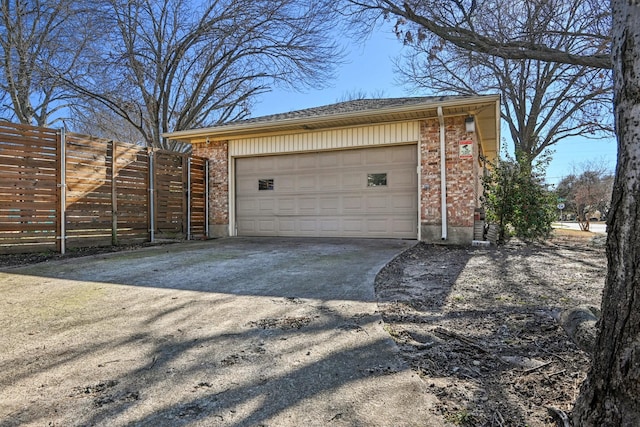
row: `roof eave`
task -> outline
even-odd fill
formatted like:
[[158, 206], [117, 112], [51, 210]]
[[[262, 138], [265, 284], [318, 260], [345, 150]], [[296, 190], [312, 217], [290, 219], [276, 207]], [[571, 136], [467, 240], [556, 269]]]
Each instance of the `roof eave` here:
[[275, 131], [279, 128], [317, 124], [324, 122], [353, 119], [368, 116], [373, 114], [377, 116], [389, 114], [400, 114], [414, 112], [429, 109], [435, 109], [440, 106], [444, 108], [471, 105], [482, 102], [499, 102], [499, 95], [482, 95], [473, 97], [467, 97], [459, 99], [447, 99], [411, 105], [390, 107], [373, 110], [365, 110], [325, 115], [313, 117], [300, 117], [263, 122], [256, 122], [221, 125], [212, 127], [172, 132], [162, 134], [163, 137], [173, 140], [189, 140], [209, 136], [220, 138], [240, 132], [245, 133], [259, 133]]

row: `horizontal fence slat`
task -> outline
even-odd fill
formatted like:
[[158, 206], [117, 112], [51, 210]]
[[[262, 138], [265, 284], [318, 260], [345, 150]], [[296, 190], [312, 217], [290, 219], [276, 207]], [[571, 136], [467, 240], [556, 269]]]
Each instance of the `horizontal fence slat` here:
[[[54, 159], [37, 158], [27, 157], [22, 158], [14, 157], [12, 158], [7, 158], [2, 161], [3, 165], [8, 166], [18, 166], [23, 167], [26, 173], [29, 168], [38, 169], [56, 169], [57, 167], [56, 160]], [[9, 167], [5, 170], [11, 170]]]
[[45, 210], [49, 210], [56, 211], [57, 206], [52, 200], [48, 200], [43, 197], [39, 200], [41, 201], [35, 200], [26, 201], [18, 198], [14, 206], [9, 206], [5, 204], [1, 209], [8, 209], [23, 210], [30, 209]]

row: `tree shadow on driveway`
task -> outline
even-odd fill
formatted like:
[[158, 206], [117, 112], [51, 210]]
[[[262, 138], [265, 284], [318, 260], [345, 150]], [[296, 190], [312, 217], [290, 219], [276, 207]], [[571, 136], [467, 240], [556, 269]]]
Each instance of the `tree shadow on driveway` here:
[[173, 246], [9, 270], [0, 274], [0, 291], [3, 303], [0, 327], [12, 332], [0, 338], [0, 345], [7, 350], [0, 356], [2, 394], [0, 400], [0, 425], [213, 425], [236, 426], [271, 425], [441, 425], [429, 412], [431, 398], [420, 381], [397, 356], [397, 349], [384, 331], [376, 309], [373, 280], [379, 269], [393, 256], [414, 243], [402, 241], [360, 241], [319, 239], [311, 244], [302, 239], [233, 239], [196, 244], [175, 254]]

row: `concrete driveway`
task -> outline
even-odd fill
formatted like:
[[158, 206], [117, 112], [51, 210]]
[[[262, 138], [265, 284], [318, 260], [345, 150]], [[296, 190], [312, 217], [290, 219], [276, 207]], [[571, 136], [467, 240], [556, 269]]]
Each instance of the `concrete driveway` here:
[[402, 362], [376, 311], [373, 283], [378, 269], [415, 242], [393, 240], [285, 239], [234, 238], [205, 242], [179, 244], [2, 270], [0, 283], [0, 425], [103, 426], [155, 425], [170, 426], [422, 426], [439, 425], [432, 415], [434, 401], [421, 381]]

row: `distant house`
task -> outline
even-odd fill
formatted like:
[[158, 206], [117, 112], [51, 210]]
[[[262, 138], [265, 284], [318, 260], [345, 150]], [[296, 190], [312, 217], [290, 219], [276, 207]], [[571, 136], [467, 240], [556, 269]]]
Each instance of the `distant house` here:
[[169, 133], [166, 137], [192, 144], [194, 154], [209, 158], [210, 236], [287, 236], [399, 238], [467, 244], [473, 239], [474, 211], [480, 204], [482, 174], [485, 160], [495, 160], [498, 151], [500, 107], [498, 95], [476, 96], [421, 97], [359, 100], [233, 122], [213, 127]]

